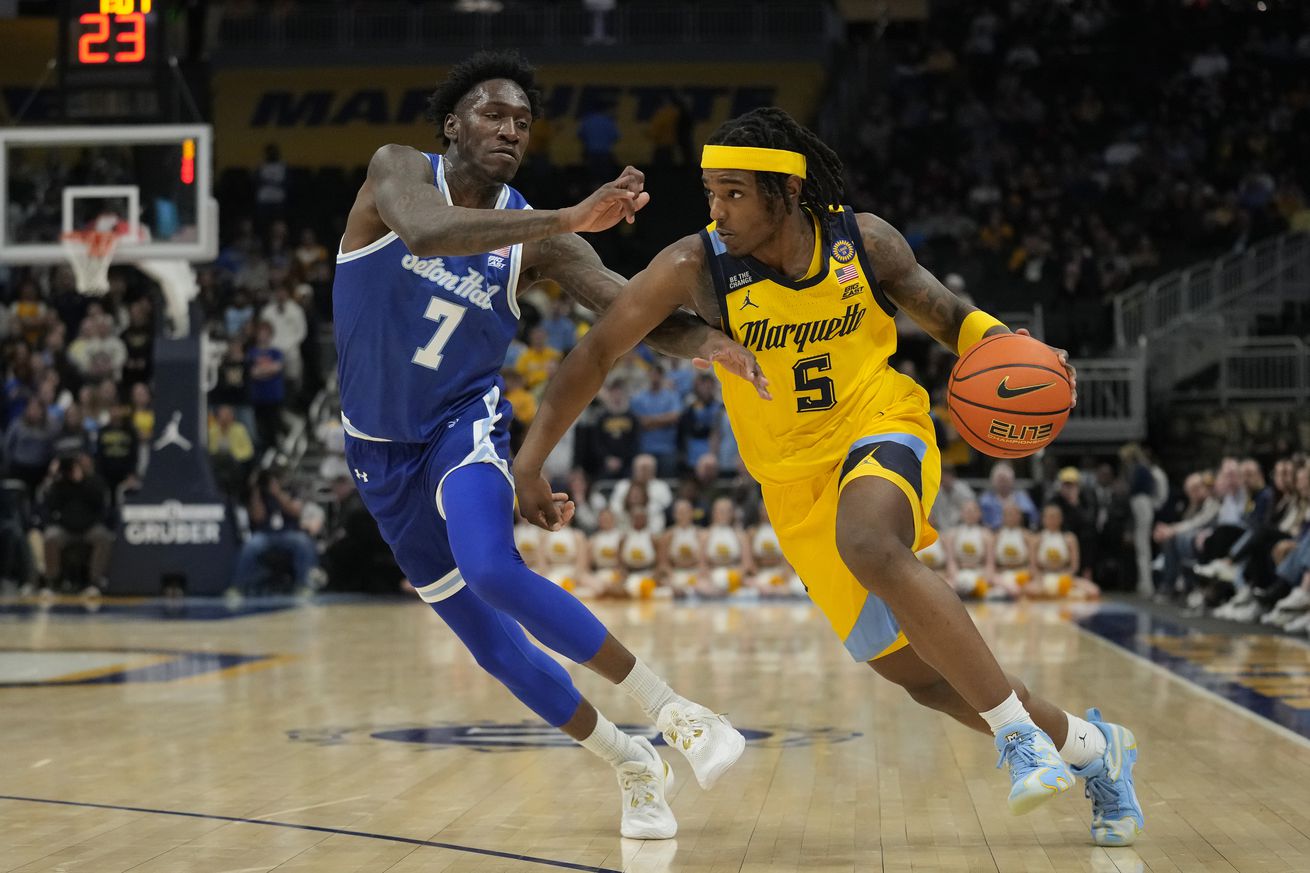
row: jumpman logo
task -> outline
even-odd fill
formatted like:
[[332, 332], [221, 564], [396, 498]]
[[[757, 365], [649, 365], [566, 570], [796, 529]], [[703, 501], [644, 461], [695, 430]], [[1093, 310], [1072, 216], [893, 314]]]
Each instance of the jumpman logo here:
[[184, 451], [191, 451], [193, 447], [191, 442], [180, 434], [180, 423], [183, 415], [180, 410], [173, 413], [161, 436], [153, 444], [153, 449], [157, 451], [169, 445], [176, 445]]
[[750, 298], [750, 289], [748, 286], [746, 293], [746, 297], [741, 307], [739, 307], [739, 311], [743, 310], [749, 306], [760, 308]]

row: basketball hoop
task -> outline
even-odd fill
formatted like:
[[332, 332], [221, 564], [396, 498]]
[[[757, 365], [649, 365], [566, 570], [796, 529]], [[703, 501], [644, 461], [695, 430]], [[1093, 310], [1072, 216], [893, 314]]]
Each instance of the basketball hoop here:
[[120, 237], [114, 231], [91, 230], [69, 232], [61, 234], [61, 245], [74, 274], [77, 289], [80, 293], [90, 296], [103, 296], [109, 289], [108, 270]]

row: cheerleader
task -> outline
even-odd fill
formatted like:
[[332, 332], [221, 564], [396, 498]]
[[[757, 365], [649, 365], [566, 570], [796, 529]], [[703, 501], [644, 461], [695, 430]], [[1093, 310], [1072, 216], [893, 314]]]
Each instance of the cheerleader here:
[[981, 512], [978, 502], [971, 500], [961, 506], [961, 523], [943, 534], [943, 548], [946, 554], [946, 579], [962, 598], [984, 598], [993, 586], [993, 578], [995, 574], [993, 533], [981, 524]]
[[591, 536], [589, 546], [591, 571], [589, 589], [600, 596], [626, 596], [623, 589], [624, 573], [620, 555], [624, 531], [619, 529], [615, 514], [609, 507], [602, 507], [596, 513], [597, 529]]
[[752, 574], [754, 569], [749, 546], [744, 532], [736, 523], [736, 510], [731, 498], [719, 497], [712, 505], [710, 526], [703, 534], [703, 552], [709, 573], [709, 595], [724, 596], [736, 593], [740, 589], [745, 578]]
[[545, 576], [566, 590], [580, 597], [588, 596], [595, 593], [592, 588], [588, 571], [588, 545], [586, 537], [576, 528], [569, 524], [556, 531], [544, 532], [543, 544]]
[[619, 555], [624, 575], [623, 592], [631, 599], [652, 599], [659, 593], [671, 594], [671, 590], [666, 587], [662, 589], [659, 584], [658, 557], [654, 534], [650, 529], [647, 508], [643, 505], [628, 506], [629, 528], [623, 537]]
[[673, 525], [667, 528], [658, 538], [660, 567], [663, 578], [667, 580], [675, 596], [681, 597], [700, 589], [708, 580], [704, 560], [702, 537], [703, 531], [694, 524], [694, 507], [690, 500], [681, 497], [673, 505]]
[[1023, 592], [1027, 597], [1050, 598], [1069, 597], [1077, 599], [1093, 599], [1099, 597], [1100, 590], [1092, 581], [1079, 575], [1079, 549], [1076, 537], [1071, 533], [1063, 530], [1063, 514], [1059, 505], [1049, 504], [1042, 510], [1041, 529], [1036, 536], [1033, 551], [1033, 575]]
[[1034, 534], [1025, 527], [1022, 510], [1014, 502], [1007, 502], [1002, 509], [1002, 527], [996, 532], [994, 551], [996, 572], [993, 580], [1004, 595], [1011, 598], [1017, 597], [1033, 578], [1032, 563]]

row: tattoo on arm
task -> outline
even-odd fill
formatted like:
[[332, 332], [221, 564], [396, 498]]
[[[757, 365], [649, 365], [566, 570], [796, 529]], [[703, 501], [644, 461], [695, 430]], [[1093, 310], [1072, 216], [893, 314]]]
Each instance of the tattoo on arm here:
[[940, 343], [953, 352], [957, 349], [960, 328], [964, 320], [975, 308], [955, 295], [918, 263], [913, 251], [900, 233], [888, 223], [870, 214], [860, 214], [858, 220], [865, 247], [876, 275], [880, 278], [879, 286], [886, 296]]
[[960, 328], [964, 320], [975, 307], [966, 303], [945, 287], [924, 268], [916, 263], [911, 275], [895, 283], [881, 282], [880, 286], [889, 298], [937, 341], [953, 352], [958, 346]]
[[[568, 295], [593, 312], [602, 313], [622, 294], [627, 280], [604, 265], [592, 247], [576, 234], [563, 234], [537, 242], [526, 255], [532, 264], [527, 272], [530, 279], [549, 278], [557, 282]], [[645, 338], [645, 342], [658, 352], [670, 357], [691, 358], [696, 356], [714, 329], [689, 312], [678, 311], [671, 314]]]

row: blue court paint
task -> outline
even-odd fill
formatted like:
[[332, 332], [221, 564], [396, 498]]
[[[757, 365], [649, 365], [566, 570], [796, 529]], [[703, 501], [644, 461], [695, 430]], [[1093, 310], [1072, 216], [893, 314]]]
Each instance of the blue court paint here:
[[0, 800], [134, 812], [146, 814], [182, 817], [308, 831], [334, 835], [350, 836], [424, 847], [437, 848], [477, 855], [501, 858], [557, 868], [595, 873], [623, 873], [618, 870], [538, 857], [448, 843], [343, 829], [255, 819], [191, 812], [18, 796], [0, 795]]
[[1079, 626], [1233, 703], [1310, 740], [1310, 648], [1281, 635], [1207, 633], [1121, 605], [1107, 604], [1091, 615], [1077, 620]]

